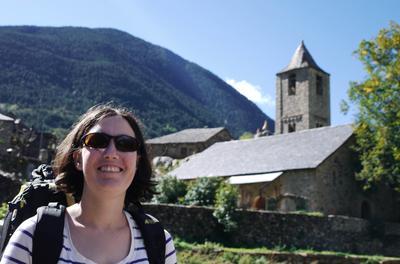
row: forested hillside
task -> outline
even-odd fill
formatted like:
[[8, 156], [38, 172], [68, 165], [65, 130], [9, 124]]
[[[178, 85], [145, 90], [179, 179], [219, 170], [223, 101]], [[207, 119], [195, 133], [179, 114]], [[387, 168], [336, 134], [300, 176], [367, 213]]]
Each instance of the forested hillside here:
[[0, 27], [0, 112], [16, 115], [29, 125], [42, 130], [59, 133], [69, 128], [78, 115], [94, 104], [113, 101], [134, 110], [144, 124], [147, 137], [152, 137], [191, 127], [207, 127], [226, 126], [235, 137], [246, 131], [254, 131], [263, 124], [264, 120], [268, 120], [270, 128], [274, 128], [273, 121], [251, 102], [215, 75], [193, 63], [187, 61], [168, 50], [114, 29], [94, 29], [70, 27], [54, 28], [48, 27], [17, 26], [13, 27]]

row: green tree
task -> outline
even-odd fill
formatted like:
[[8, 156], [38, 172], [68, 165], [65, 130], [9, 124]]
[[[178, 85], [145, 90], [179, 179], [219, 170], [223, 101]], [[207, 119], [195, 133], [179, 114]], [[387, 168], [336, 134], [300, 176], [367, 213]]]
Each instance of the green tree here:
[[400, 25], [392, 21], [389, 28], [380, 30], [377, 37], [371, 40], [363, 40], [359, 46], [355, 53], [363, 64], [367, 73], [366, 79], [360, 82], [352, 82], [349, 91], [349, 99], [358, 106], [355, 134], [356, 138], [356, 150], [360, 153], [361, 171], [357, 173], [357, 177], [365, 182], [365, 187], [368, 188], [374, 183], [384, 183], [394, 188], [395, 190], [400, 191], [400, 51]]
[[185, 203], [190, 205], [209, 206], [214, 206], [215, 203], [216, 193], [221, 181], [221, 179], [217, 177], [203, 177], [196, 179], [189, 188], [187, 193], [185, 196]]
[[158, 203], [172, 203], [176, 204], [181, 202], [187, 191], [187, 186], [185, 182], [181, 180], [179, 180], [175, 177], [171, 176], [163, 176], [159, 182], [158, 181], [157, 189], [158, 195], [154, 196], [153, 200]]
[[236, 187], [230, 184], [225, 182], [221, 182], [216, 194], [215, 209], [213, 215], [217, 220], [221, 224], [224, 226], [224, 231], [229, 232], [237, 228], [237, 223], [235, 217], [235, 212], [237, 207], [238, 195], [239, 195]]

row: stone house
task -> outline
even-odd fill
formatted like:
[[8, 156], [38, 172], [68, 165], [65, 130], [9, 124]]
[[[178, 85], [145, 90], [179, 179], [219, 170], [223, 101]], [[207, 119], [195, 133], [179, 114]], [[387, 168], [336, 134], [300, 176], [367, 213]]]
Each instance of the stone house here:
[[56, 137], [50, 133], [44, 132], [38, 132], [33, 129], [28, 127], [22, 123], [20, 119], [16, 119], [0, 114], [0, 169], [8, 171], [19, 172], [25, 175], [30, 175], [30, 173], [39, 163], [50, 163], [54, 155], [56, 146]]
[[265, 209], [283, 211], [313, 211], [321, 212], [326, 215], [343, 215], [367, 218], [378, 217], [388, 220], [399, 221], [398, 203], [396, 199], [396, 194], [383, 187], [378, 188], [370, 192], [364, 192], [360, 184], [355, 178], [355, 156], [350, 147], [354, 141], [352, 125], [343, 125], [332, 127], [325, 127], [278, 135], [246, 140], [240, 140], [217, 143], [204, 151], [194, 156], [174, 170], [170, 174], [182, 180], [189, 180], [201, 177], [223, 177], [231, 183], [238, 186], [240, 193], [239, 205], [243, 208], [250, 208], [261, 198], [265, 199], [265, 203], [257, 203], [263, 205]]
[[20, 119], [16, 119], [0, 114], [0, 155], [9, 155], [11, 150], [15, 151], [22, 145], [23, 148], [18, 150], [20, 154], [30, 159], [39, 159], [46, 163], [49, 162], [52, 155], [56, 147], [56, 137], [50, 133], [44, 132], [38, 132], [28, 127], [22, 123]]
[[166, 156], [176, 159], [181, 159], [191, 155], [202, 151], [217, 142], [232, 140], [232, 137], [226, 128], [219, 127], [217, 128], [198, 128], [186, 129], [178, 132], [148, 140], [146, 142], [151, 157]]
[[6, 155], [7, 153], [7, 148], [8, 150], [11, 146], [11, 140], [10, 140], [12, 136], [15, 131], [15, 126], [14, 121], [16, 121], [12, 118], [7, 116], [0, 113], [0, 155]]
[[53, 158], [55, 154], [57, 142], [57, 140], [56, 136], [50, 133], [46, 132], [35, 132], [35, 134], [32, 139], [28, 146], [25, 148], [24, 153], [25, 156], [40, 160], [40, 162], [45, 163], [50, 163]]

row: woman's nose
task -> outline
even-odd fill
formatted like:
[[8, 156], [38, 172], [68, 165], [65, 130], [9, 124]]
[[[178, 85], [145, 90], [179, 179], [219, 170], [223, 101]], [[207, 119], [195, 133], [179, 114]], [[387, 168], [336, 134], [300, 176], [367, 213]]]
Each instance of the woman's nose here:
[[105, 158], [112, 159], [118, 158], [118, 152], [115, 146], [114, 141], [115, 140], [110, 140], [110, 142], [106, 148], [104, 150], [103, 154]]

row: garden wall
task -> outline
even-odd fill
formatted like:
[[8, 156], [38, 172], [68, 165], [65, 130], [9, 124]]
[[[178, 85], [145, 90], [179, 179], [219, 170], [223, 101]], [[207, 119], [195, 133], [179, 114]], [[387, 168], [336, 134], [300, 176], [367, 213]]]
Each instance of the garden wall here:
[[304, 249], [327, 250], [360, 254], [395, 256], [400, 256], [400, 224], [369, 221], [361, 219], [342, 216], [330, 216], [324, 217], [299, 214], [262, 211], [250, 211], [238, 210], [236, 214], [238, 225], [238, 229], [229, 234], [224, 233], [222, 227], [212, 215], [214, 209], [210, 208], [187, 206], [145, 204], [145, 211], [158, 218], [169, 232], [176, 236], [189, 240], [222, 242], [228, 245], [233, 245], [257, 247], [280, 247]]

